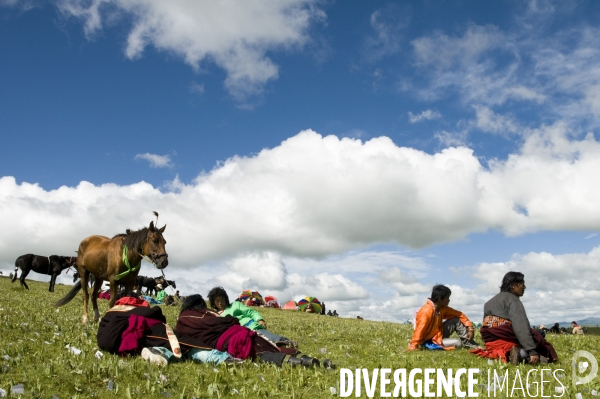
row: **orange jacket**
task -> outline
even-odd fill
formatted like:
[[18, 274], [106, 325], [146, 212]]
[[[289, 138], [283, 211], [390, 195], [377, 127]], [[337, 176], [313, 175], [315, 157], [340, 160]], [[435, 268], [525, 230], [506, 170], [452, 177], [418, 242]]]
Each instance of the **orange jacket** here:
[[[448, 307], [443, 308], [439, 313], [435, 313], [435, 305], [429, 298], [424, 306], [417, 312], [414, 332], [408, 350], [417, 350], [418, 346], [429, 340], [442, 347], [444, 347], [442, 343], [443, 335], [443, 321], [451, 318], [458, 317], [463, 324], [468, 327], [473, 325], [465, 314], [452, 308]], [[455, 349], [453, 347], [448, 347], [447, 350]]]

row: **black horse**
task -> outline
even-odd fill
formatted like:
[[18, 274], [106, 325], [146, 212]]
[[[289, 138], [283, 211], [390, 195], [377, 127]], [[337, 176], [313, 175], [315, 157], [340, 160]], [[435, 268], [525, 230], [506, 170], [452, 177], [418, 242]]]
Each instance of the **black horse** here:
[[12, 282], [16, 281], [19, 267], [22, 271], [20, 279], [21, 286], [22, 286], [29, 290], [25, 280], [30, 271], [51, 276], [49, 288], [49, 292], [54, 292], [55, 281], [58, 275], [65, 269], [67, 269], [72, 266], [76, 267], [77, 257], [73, 257], [52, 255], [48, 257], [29, 254], [19, 256], [15, 262], [15, 271], [11, 281]]
[[[95, 282], [95, 276], [92, 274], [90, 274], [88, 278], [88, 281], [91, 289], [93, 286]], [[75, 283], [79, 278], [80, 280], [79, 272], [77, 268], [75, 268], [75, 270], [73, 274], [73, 283]]]
[[136, 285], [140, 293], [142, 292], [142, 288], [146, 288], [146, 294], [151, 295], [155, 295], [158, 291], [156, 287], [160, 283], [165, 289], [169, 286], [176, 288], [176, 284], [174, 280], [167, 280], [163, 277], [155, 277], [157, 278], [141, 276], [138, 275], [136, 279]]

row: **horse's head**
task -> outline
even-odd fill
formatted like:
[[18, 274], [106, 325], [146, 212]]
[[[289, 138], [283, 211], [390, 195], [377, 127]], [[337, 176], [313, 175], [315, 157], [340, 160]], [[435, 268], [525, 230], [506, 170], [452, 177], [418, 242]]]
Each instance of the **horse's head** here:
[[76, 257], [60, 256], [53, 255], [49, 257], [52, 267], [53, 272], [59, 275], [61, 271], [68, 268], [72, 266], [77, 267], [77, 262], [76, 264], [77, 259]]
[[166, 225], [159, 229], [155, 227], [153, 222], [150, 222], [147, 235], [146, 240], [142, 248], [143, 255], [148, 256], [158, 269], [163, 269], [168, 266], [168, 255], [165, 249], [166, 241], [163, 236]]

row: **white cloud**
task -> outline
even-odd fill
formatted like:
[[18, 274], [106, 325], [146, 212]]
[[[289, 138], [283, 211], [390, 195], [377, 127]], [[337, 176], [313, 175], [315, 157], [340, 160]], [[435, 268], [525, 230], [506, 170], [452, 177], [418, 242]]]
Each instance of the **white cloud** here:
[[450, 147], [467, 146], [468, 132], [467, 130], [458, 131], [454, 132], [450, 132], [443, 130], [442, 131], [438, 131], [434, 133], [434, 138], [440, 142], [444, 147]]
[[373, 33], [365, 39], [362, 50], [364, 58], [370, 62], [376, 62], [387, 56], [394, 55], [400, 51], [403, 34], [409, 23], [407, 11], [399, 8], [396, 4], [390, 4], [382, 9], [377, 10], [370, 15], [369, 22]]
[[260, 94], [265, 83], [278, 78], [278, 67], [266, 54], [270, 51], [283, 49], [300, 48], [309, 41], [308, 30], [312, 23], [324, 19], [325, 15], [312, 0], [263, 1], [259, 0], [238, 2], [228, 0], [204, 2], [192, 0], [173, 0], [168, 2], [136, 0], [58, 0], [58, 6], [63, 15], [80, 19], [84, 22], [84, 29], [87, 37], [93, 37], [111, 20], [132, 21], [125, 49], [126, 56], [130, 59], [140, 58], [146, 46], [152, 46], [161, 51], [166, 51], [180, 57], [196, 70], [201, 68], [203, 62], [213, 62], [226, 71], [225, 87], [236, 100], [244, 104], [251, 95]]
[[[492, 160], [485, 169], [467, 147], [449, 148], [433, 154], [397, 146], [385, 136], [364, 142], [304, 131], [277, 146], [249, 157], [232, 157], [187, 185], [175, 179], [176, 191], [164, 192], [144, 182], [123, 186], [112, 184], [97, 186], [87, 183], [46, 191], [37, 184], [17, 183], [13, 177], [0, 177], [0, 218], [4, 223], [0, 238], [0, 264], [9, 269], [21, 253], [72, 255], [83, 238], [93, 234], [110, 235], [148, 225], [152, 210], [160, 211], [160, 224], [167, 223], [165, 235], [172, 265], [166, 273], [184, 276], [186, 289], [219, 285], [238, 290], [255, 287], [276, 293], [282, 300], [303, 295], [314, 295], [351, 315], [369, 311], [372, 318], [403, 317], [422, 302], [428, 287], [422, 280], [429, 277], [428, 262], [409, 253], [379, 252], [353, 252], [371, 244], [394, 243], [412, 248], [463, 239], [468, 235], [494, 228], [510, 235], [546, 230], [600, 230], [600, 190], [596, 184], [600, 161], [600, 144], [591, 134], [580, 140], [572, 139], [563, 123], [528, 131], [521, 149], [504, 160]], [[536, 278], [530, 288], [561, 291], [580, 299], [578, 280], [568, 283], [569, 292], [556, 285], [569, 280], [563, 270], [577, 270], [577, 278], [595, 281], [591, 273], [600, 249], [583, 256], [528, 255], [510, 261]], [[468, 309], [470, 295], [490, 296], [504, 270], [514, 266], [508, 263], [483, 266], [475, 272], [486, 281], [474, 291], [458, 287], [453, 302]], [[383, 314], [395, 308], [402, 310], [392, 315]]]
[[406, 91], [411, 91], [424, 100], [431, 101], [443, 98], [457, 98], [465, 105], [490, 108], [509, 107], [522, 112], [521, 104], [527, 105], [528, 119], [534, 116], [548, 120], [562, 120], [594, 128], [600, 125], [600, 70], [596, 67], [600, 61], [600, 45], [596, 39], [600, 33], [600, 29], [582, 24], [556, 30], [557, 19], [575, 7], [560, 4], [560, 12], [549, 2], [531, 2], [523, 15], [517, 16], [510, 29], [502, 30], [496, 26], [468, 24], [458, 35], [435, 32], [412, 40], [414, 66], [425, 79], [423, 83], [405, 82], [400, 86]]
[[190, 86], [190, 92], [193, 93], [198, 94], [202, 94], [205, 92], [205, 88], [204, 84], [200, 84], [195, 82], [191, 82], [193, 83]]
[[596, 230], [600, 228], [600, 191], [595, 183], [600, 164], [600, 145], [591, 134], [581, 140], [570, 140], [565, 125], [553, 125], [530, 131], [519, 153], [511, 154], [506, 161], [492, 160], [488, 169], [483, 167], [470, 149], [464, 147], [448, 148], [434, 154], [397, 146], [385, 136], [364, 142], [349, 138], [323, 137], [312, 131], [304, 131], [277, 146], [249, 157], [232, 157], [188, 185], [176, 180], [176, 192], [164, 192], [146, 183], [119, 186], [112, 184], [97, 186], [84, 182], [75, 187], [64, 187], [50, 191], [28, 183], [17, 184], [12, 176], [0, 179], [0, 213], [8, 234], [0, 240], [0, 249], [30, 251], [29, 246], [39, 241], [48, 251], [55, 245], [75, 249], [82, 238], [91, 234], [110, 234], [148, 224], [149, 211], [157, 210], [169, 225], [170, 244], [182, 264], [196, 264], [213, 259], [225, 259], [249, 252], [275, 251], [285, 256], [322, 257], [378, 243], [394, 242], [409, 247], [424, 247], [437, 243], [459, 240], [470, 234], [494, 228], [512, 235], [541, 230]]
[[510, 261], [491, 264], [483, 263], [475, 267], [473, 276], [482, 281], [477, 290], [480, 297], [486, 301], [498, 292], [504, 274], [509, 271], [518, 271], [524, 274], [527, 288], [522, 300], [526, 308], [529, 317], [535, 324], [574, 320], [592, 316], [598, 316], [598, 303], [600, 299], [600, 292], [597, 288], [600, 282], [600, 278], [597, 272], [597, 267], [600, 260], [600, 247], [596, 247], [588, 253], [576, 253], [557, 255], [543, 252], [520, 255], [515, 255]]
[[420, 122], [424, 120], [430, 120], [437, 119], [441, 118], [441, 114], [437, 111], [432, 110], [428, 109], [418, 114], [413, 114], [413, 113], [409, 111], [408, 114], [410, 123], [416, 123]]
[[519, 126], [517, 122], [506, 116], [496, 114], [494, 111], [487, 107], [483, 106], [475, 106], [476, 116], [475, 120], [471, 124], [472, 126], [485, 132], [508, 136], [516, 133], [526, 131]]
[[587, 239], [586, 240], [594, 237], [597, 236], [597, 233], [593, 233], [588, 235], [583, 239]]
[[284, 263], [279, 255], [271, 252], [253, 253], [230, 260], [227, 265], [232, 272], [239, 276], [244, 276], [240, 279], [242, 285], [251, 289], [256, 289], [260, 290], [264, 289], [277, 290], [281, 290], [287, 288], [287, 271]]
[[173, 166], [170, 155], [161, 155], [146, 153], [142, 154], [138, 154], [133, 158], [136, 160], [145, 160], [149, 162], [151, 168], [172, 168]]

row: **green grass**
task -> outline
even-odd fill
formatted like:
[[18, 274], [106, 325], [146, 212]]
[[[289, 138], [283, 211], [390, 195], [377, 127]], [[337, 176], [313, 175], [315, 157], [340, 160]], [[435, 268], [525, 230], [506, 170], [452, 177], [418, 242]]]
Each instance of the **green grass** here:
[[[404, 352], [412, 333], [411, 327], [406, 325], [338, 318], [271, 309], [261, 309], [268, 321], [270, 330], [298, 341], [302, 352], [320, 359], [331, 358], [338, 366], [338, 370], [293, 368], [287, 367], [280, 368], [263, 364], [257, 366], [250, 361], [235, 367], [222, 365], [217, 367], [186, 362], [158, 368], [138, 358], [122, 358], [105, 353], [101, 359], [95, 358], [97, 325], [83, 326], [80, 321], [82, 313], [81, 294], [57, 312], [52, 304], [68, 292], [69, 286], [57, 285], [55, 294], [47, 292], [48, 284], [31, 281], [29, 292], [23, 290], [17, 282], [13, 284], [6, 278], [0, 278], [0, 387], [11, 395], [11, 386], [22, 383], [25, 389], [23, 397], [48, 398], [55, 394], [59, 399], [92, 397], [103, 398], [186, 398], [237, 397], [260, 398], [329, 398], [339, 396], [340, 367], [352, 369], [363, 368], [371, 370], [375, 368], [481, 368], [485, 374], [488, 368], [503, 373], [507, 368], [512, 376], [517, 369], [523, 376], [532, 367], [526, 366], [512, 367], [496, 363], [489, 367], [487, 360], [475, 356], [462, 349], [450, 352], [428, 351]], [[592, 397], [585, 390], [600, 389], [600, 376], [587, 385], [571, 386], [571, 356], [575, 350], [587, 350], [599, 358], [600, 337], [591, 335], [582, 337], [564, 335], [548, 337], [557, 350], [561, 361], [549, 367], [565, 369], [563, 382], [568, 389], [563, 398], [575, 397], [575, 392], [582, 392], [584, 397]], [[178, 309], [165, 306], [164, 311], [170, 324], [175, 325]], [[78, 357], [64, 347], [68, 344], [83, 351]], [[101, 314], [107, 310], [108, 302], [99, 300]], [[107, 389], [110, 380], [115, 384], [112, 391]], [[335, 396], [329, 391], [332, 386], [338, 391]], [[388, 390], [393, 391], [393, 381]], [[375, 397], [380, 397], [378, 387]], [[320, 353], [323, 347], [327, 354]]]

